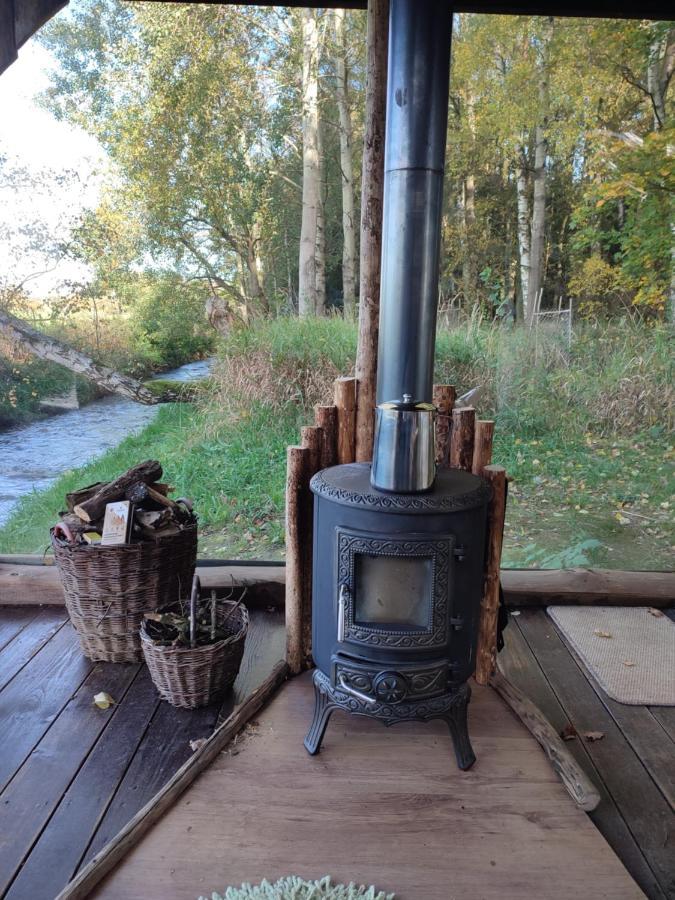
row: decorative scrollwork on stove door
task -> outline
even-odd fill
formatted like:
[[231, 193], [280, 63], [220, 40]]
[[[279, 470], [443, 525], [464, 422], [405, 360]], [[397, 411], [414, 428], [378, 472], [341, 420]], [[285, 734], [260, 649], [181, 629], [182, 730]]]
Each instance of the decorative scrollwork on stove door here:
[[[428, 537], [417, 539], [410, 537], [401, 540], [373, 537], [337, 528], [338, 536], [338, 591], [343, 584], [348, 587], [345, 614], [344, 639], [354, 641], [372, 646], [382, 646], [405, 649], [444, 647], [447, 643], [451, 599], [449, 593], [452, 552], [454, 545], [454, 537], [448, 534], [441, 539], [429, 540]], [[358, 553], [376, 556], [431, 558], [432, 564], [431, 612], [429, 627], [425, 628], [410, 627], [394, 629], [374, 624], [365, 625], [354, 621], [355, 586], [355, 557]]]

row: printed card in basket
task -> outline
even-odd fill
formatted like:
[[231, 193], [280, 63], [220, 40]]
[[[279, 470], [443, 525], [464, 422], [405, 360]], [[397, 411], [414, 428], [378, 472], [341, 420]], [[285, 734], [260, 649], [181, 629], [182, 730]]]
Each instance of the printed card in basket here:
[[101, 545], [109, 546], [128, 543], [132, 524], [132, 510], [130, 501], [119, 501], [106, 504]]

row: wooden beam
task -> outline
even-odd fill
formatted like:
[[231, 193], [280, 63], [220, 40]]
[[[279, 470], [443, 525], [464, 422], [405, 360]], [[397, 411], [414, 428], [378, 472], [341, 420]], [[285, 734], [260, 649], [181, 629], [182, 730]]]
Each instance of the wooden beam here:
[[502, 569], [501, 581], [507, 605], [513, 607], [554, 605], [559, 604], [582, 605], [641, 606], [664, 608], [675, 605], [675, 572], [667, 572], [579, 569], [538, 570]]
[[492, 496], [488, 508], [487, 535], [487, 548], [485, 564], [485, 576], [483, 594], [481, 602], [476, 655], [476, 666], [475, 677], [478, 684], [487, 685], [496, 667], [498, 632], [498, 617], [500, 598], [500, 568], [502, 549], [506, 503], [506, 477], [505, 468], [498, 466], [486, 466], [483, 470], [482, 477], [488, 481], [492, 488]]
[[435, 384], [433, 390], [433, 403], [437, 410], [437, 415], [435, 427], [435, 454], [436, 464], [442, 468], [449, 466], [452, 413], [456, 397], [456, 388], [451, 385]]
[[543, 748], [553, 767], [561, 779], [567, 791], [580, 808], [587, 812], [595, 811], [601, 799], [598, 790], [578, 764], [558, 734], [540, 710], [500, 671], [495, 671], [490, 680], [490, 684], [505, 701]]
[[355, 374], [358, 381], [355, 446], [355, 460], [361, 462], [372, 460], [379, 323], [379, 309], [384, 171], [385, 124], [389, 11], [389, 0], [370, 0], [367, 13], [365, 122], [363, 150], [360, 238], [359, 328]]
[[286, 657], [291, 673], [296, 674], [302, 670], [303, 648], [304, 575], [305, 552], [304, 548], [306, 537], [303, 523], [305, 503], [303, 497], [310, 450], [302, 447], [292, 446], [287, 449], [286, 507], [285, 529], [286, 535], [286, 630], [287, 650]]
[[[507, 607], [540, 607], [550, 605], [600, 605], [666, 608], [675, 605], [675, 572], [634, 571], [581, 569], [538, 570], [501, 569], [500, 577]], [[33, 556], [31, 564], [13, 562], [6, 557], [0, 557], [0, 605], [34, 606], [39, 605], [64, 605], [63, 594], [57, 571], [51, 559], [44, 566], [40, 564], [41, 557]], [[286, 577], [286, 568], [282, 562], [277, 566], [252, 566], [232, 564], [217, 566], [204, 566], [197, 563], [197, 571], [204, 590], [243, 586], [249, 587], [245, 603], [252, 607], [278, 606], [283, 608]]]
[[280, 661], [276, 664], [268, 678], [241, 704], [237, 706], [231, 714], [169, 780], [166, 784], [80, 872], [58, 896], [57, 900], [84, 900], [107, 873], [111, 871], [148, 831], [170, 808], [195, 779], [219, 754], [252, 717], [256, 715], [287, 677], [289, 673], [287, 662]]
[[452, 421], [450, 439], [450, 456], [449, 463], [451, 468], [458, 468], [471, 473], [473, 461], [475, 424], [475, 410], [471, 406], [463, 408], [453, 408], [452, 413]]

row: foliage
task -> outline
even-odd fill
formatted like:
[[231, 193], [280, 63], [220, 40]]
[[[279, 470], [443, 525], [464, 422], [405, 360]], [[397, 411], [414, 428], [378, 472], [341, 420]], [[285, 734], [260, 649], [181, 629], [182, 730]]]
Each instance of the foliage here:
[[[505, 564], [518, 566], [591, 564], [622, 568], [669, 568], [672, 539], [672, 407], [672, 356], [668, 329], [626, 321], [617, 324], [593, 323], [581, 328], [571, 358], [553, 340], [543, 347], [531, 334], [479, 324], [439, 333], [437, 379], [456, 384], [461, 392], [481, 383], [478, 413], [497, 418], [495, 458], [511, 475]], [[162, 407], [152, 424], [85, 468], [67, 474], [46, 492], [24, 498], [7, 526], [0, 531], [0, 552], [41, 552], [66, 492], [89, 482], [108, 479], [145, 457], [159, 458], [178, 495], [193, 496], [200, 521], [200, 553], [218, 558], [282, 556], [286, 445], [297, 443], [299, 427], [311, 420], [312, 404], [330, 398], [334, 374], [349, 372], [355, 348], [355, 326], [339, 318], [298, 321], [290, 316], [233, 334], [225, 343], [212, 387], [195, 407], [183, 404]]]

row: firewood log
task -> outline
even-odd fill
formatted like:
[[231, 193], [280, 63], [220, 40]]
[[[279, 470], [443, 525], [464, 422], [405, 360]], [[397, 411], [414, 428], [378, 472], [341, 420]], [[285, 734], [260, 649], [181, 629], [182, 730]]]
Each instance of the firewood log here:
[[[150, 483], [155, 482], [162, 476], [162, 468], [159, 462], [152, 460], [148, 460], [138, 465], [133, 467], [113, 481], [105, 484], [91, 497], [77, 504], [73, 511], [85, 522], [90, 523], [104, 515], [105, 508], [108, 503], [124, 499], [126, 490], [131, 486], [139, 482]], [[159, 496], [165, 501], [167, 500], [162, 495], [155, 492]]]

